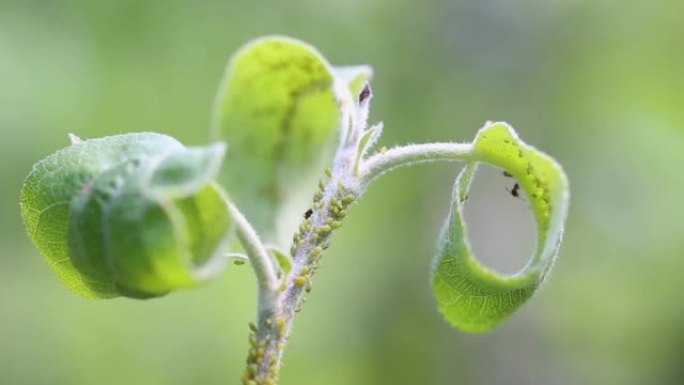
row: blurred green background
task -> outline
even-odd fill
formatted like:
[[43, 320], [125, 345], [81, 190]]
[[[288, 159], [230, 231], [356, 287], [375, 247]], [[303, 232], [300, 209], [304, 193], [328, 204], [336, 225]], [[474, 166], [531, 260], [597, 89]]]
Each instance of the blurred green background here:
[[[565, 0], [527, 1], [296, 0], [292, 1], [102, 1], [0, 0], [0, 350], [0, 384], [238, 384], [247, 348], [247, 322], [254, 318], [255, 285], [249, 267], [230, 267], [220, 279], [204, 287], [149, 301], [115, 300], [98, 302], [81, 299], [64, 288], [29, 242], [21, 226], [17, 199], [22, 181], [34, 162], [66, 145], [68, 131], [87, 138], [132, 131], [153, 130], [168, 133], [191, 145], [206, 142], [211, 101], [229, 55], [248, 39], [270, 33], [290, 34], [316, 45], [335, 65], [369, 63], [375, 68], [372, 120], [386, 122], [382, 145], [433, 140], [470, 140], [485, 120], [507, 120], [526, 141], [557, 157], [569, 175], [572, 189], [571, 212], [559, 261], [543, 290], [505, 324], [485, 335], [467, 335], [449, 327], [437, 312], [429, 284], [429, 264], [458, 165], [440, 164], [397, 171], [374, 184], [334, 239], [305, 308], [297, 320], [282, 374], [282, 384], [622, 384], [684, 384], [684, 206], [680, 201], [684, 187], [684, 2], [678, 0], [645, 2]], [[522, 266], [533, 244], [533, 226], [525, 202], [512, 198], [505, 190], [511, 182], [492, 170], [483, 173], [468, 212], [475, 249], [486, 263], [508, 273]]]

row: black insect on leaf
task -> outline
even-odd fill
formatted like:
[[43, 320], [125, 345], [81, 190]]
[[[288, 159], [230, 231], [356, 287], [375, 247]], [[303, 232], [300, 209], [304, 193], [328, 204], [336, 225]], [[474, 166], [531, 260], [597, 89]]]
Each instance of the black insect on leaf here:
[[369, 98], [371, 95], [371, 91], [370, 87], [368, 83], [366, 83], [361, 91], [359, 95], [359, 103], [362, 103], [369, 99]]
[[520, 185], [517, 183], [516, 182], [511, 190], [506, 189], [513, 197], [520, 198]]

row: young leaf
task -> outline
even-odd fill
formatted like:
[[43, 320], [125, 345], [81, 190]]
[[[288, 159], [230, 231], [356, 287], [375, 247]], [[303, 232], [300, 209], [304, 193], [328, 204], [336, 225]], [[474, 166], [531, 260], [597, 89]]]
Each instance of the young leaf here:
[[374, 145], [382, 134], [383, 127], [383, 123], [379, 123], [371, 127], [366, 130], [361, 137], [357, 146], [357, 153], [355, 161], [355, 168], [358, 173], [358, 168], [362, 159]]
[[144, 298], [162, 295], [174, 289], [191, 286], [207, 279], [218, 271], [225, 260], [218, 252], [232, 226], [222, 192], [212, 180], [224, 154], [224, 145], [216, 144], [201, 148], [186, 148], [170, 136], [150, 133], [121, 135], [77, 142], [37, 163], [24, 184], [21, 195], [21, 210], [27, 230], [33, 242], [65, 284], [77, 293], [90, 298], [109, 298], [119, 296]]
[[292, 260], [287, 254], [280, 250], [276, 247], [269, 247], [268, 250], [277, 262], [280, 269], [285, 276], [291, 271], [292, 267]]
[[212, 125], [214, 137], [230, 143], [231, 149], [226, 161], [240, 166], [226, 168], [222, 176], [234, 200], [260, 232], [273, 236], [275, 224], [274, 220], [285, 203], [308, 200], [312, 192], [300, 187], [314, 184], [310, 181], [320, 173], [319, 164], [329, 145], [335, 138], [340, 122], [340, 111], [336, 102], [341, 98], [350, 95], [348, 87], [354, 87], [370, 74], [369, 68], [363, 66], [347, 67], [337, 72], [315, 48], [295, 39], [275, 36], [258, 39], [241, 48], [231, 59], [217, 94]]
[[[476, 332], [486, 331], [494, 327], [520, 307], [537, 289], [552, 265], [557, 253], [568, 208], [569, 194], [567, 178], [559, 165], [551, 158], [521, 141], [510, 127], [504, 123], [492, 123], [480, 130], [473, 144], [473, 161], [467, 164], [458, 176], [454, 187], [451, 212], [447, 220], [439, 242], [439, 248], [433, 266], [433, 289], [441, 312], [449, 322], [465, 331]], [[481, 265], [473, 256], [466, 237], [467, 233], [463, 216], [463, 207], [478, 160], [501, 168], [513, 175], [525, 193], [533, 212], [537, 225], [537, 245], [534, 254], [526, 266], [517, 275], [503, 276]]]
[[350, 96], [358, 95], [361, 91], [363, 86], [371, 79], [373, 72], [371, 67], [367, 65], [358, 65], [354, 66], [333, 67], [333, 72], [337, 78], [341, 80], [343, 85], [344, 84], [348, 86]]

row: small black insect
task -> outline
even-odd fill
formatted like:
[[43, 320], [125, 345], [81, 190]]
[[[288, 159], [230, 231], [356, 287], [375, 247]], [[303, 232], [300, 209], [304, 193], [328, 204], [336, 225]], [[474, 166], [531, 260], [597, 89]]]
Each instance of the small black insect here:
[[370, 86], [366, 83], [360, 93], [359, 96], [358, 101], [359, 99], [359, 103], [363, 103], [366, 100], [371, 96], [371, 91]]
[[509, 192], [511, 195], [517, 198], [520, 197], [520, 185], [517, 183], [515, 183], [513, 187]]
[[313, 213], [313, 211], [310, 207], [304, 214], [304, 219], [309, 219]]
[[[511, 190], [506, 189], [511, 195], [517, 198], [521, 197], [520, 196], [520, 185], [516, 182]], [[513, 175], [509, 172], [505, 170], [503, 172], [503, 176], [507, 177], [508, 178], [513, 178]]]

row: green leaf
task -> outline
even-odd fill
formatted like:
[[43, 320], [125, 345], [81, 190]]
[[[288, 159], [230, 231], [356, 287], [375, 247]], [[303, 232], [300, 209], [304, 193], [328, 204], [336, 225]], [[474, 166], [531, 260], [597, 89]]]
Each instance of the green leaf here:
[[368, 152], [374, 145], [382, 134], [383, 127], [383, 123], [379, 123], [371, 127], [366, 130], [361, 137], [357, 146], [357, 153], [355, 161], [356, 166], [354, 167], [358, 169], [361, 160]]
[[347, 85], [349, 90], [349, 95], [354, 96], [359, 95], [364, 85], [371, 80], [373, 72], [371, 67], [367, 65], [357, 65], [353, 66], [333, 67], [333, 72], [336, 78], [340, 79], [342, 83]]
[[342, 99], [351, 99], [350, 89], [358, 88], [370, 75], [370, 68], [366, 66], [345, 67], [335, 70], [315, 48], [303, 42], [287, 37], [273, 36], [255, 40], [242, 47], [231, 59], [216, 97], [212, 127], [214, 137], [230, 144], [231, 150], [226, 159], [227, 163], [238, 166], [224, 168], [221, 179], [227, 186], [232, 198], [260, 232], [269, 235], [277, 235], [275, 218], [279, 218], [284, 205], [291, 204], [302, 206], [314, 192], [301, 187], [309, 186], [322, 170], [320, 165], [323, 158], [332, 158], [330, 147], [337, 135], [341, 117], [338, 102]]
[[276, 247], [268, 247], [268, 250], [277, 262], [283, 274], [286, 275], [291, 271], [292, 267], [292, 262], [291, 258], [287, 254]]
[[[467, 164], [458, 176], [454, 188], [451, 211], [440, 238], [438, 251], [433, 266], [433, 288], [440, 310], [449, 322], [465, 331], [480, 332], [493, 328], [526, 302], [540, 285], [551, 267], [557, 254], [568, 209], [569, 191], [567, 179], [562, 169], [553, 159], [521, 141], [510, 126], [503, 123], [491, 123], [480, 130], [473, 144], [473, 161]], [[484, 162], [501, 168], [514, 176], [524, 192], [533, 212], [537, 225], [537, 244], [535, 252], [526, 266], [517, 275], [503, 276], [483, 266], [474, 258], [467, 240], [467, 233], [463, 215], [463, 206], [466, 200], [469, 186], [478, 162]]]
[[232, 226], [222, 191], [213, 180], [224, 154], [224, 145], [216, 144], [201, 148], [187, 148], [169, 136], [149, 133], [114, 136], [77, 142], [37, 163], [26, 180], [21, 193], [21, 210], [28, 233], [35, 245], [65, 284], [77, 293], [90, 298], [109, 298], [119, 296], [146, 298], [162, 295], [175, 289], [196, 285], [217, 273], [225, 262], [220, 250]]

